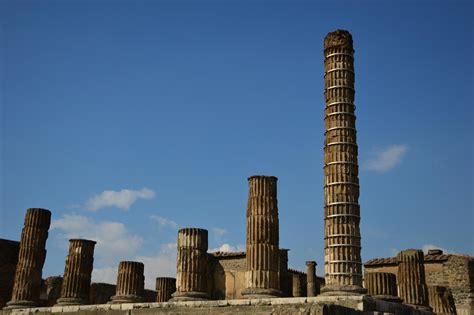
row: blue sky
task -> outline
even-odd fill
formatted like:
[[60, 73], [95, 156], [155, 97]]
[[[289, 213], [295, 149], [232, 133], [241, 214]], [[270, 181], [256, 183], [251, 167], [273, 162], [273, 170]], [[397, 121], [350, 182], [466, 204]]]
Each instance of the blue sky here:
[[114, 282], [115, 270], [120, 260], [133, 259], [144, 261], [148, 288], [155, 277], [175, 274], [175, 244], [178, 227], [201, 227], [209, 230], [209, 249], [244, 250], [245, 238], [245, 217], [248, 176], [260, 173], [279, 177], [280, 247], [290, 248], [290, 267], [303, 270], [305, 260], [317, 260], [319, 276], [323, 274], [323, 62], [322, 45], [325, 34], [338, 28], [347, 29], [353, 34], [355, 51], [357, 121], [360, 170], [363, 260], [391, 255], [404, 248], [440, 247], [452, 252], [474, 254], [473, 147], [473, 4], [457, 1], [350, 1], [343, 2], [287, 1], [1, 1], [0, 66], [1, 144], [0, 237], [19, 240], [25, 211], [29, 207], [46, 207], [54, 212], [43, 276], [63, 274], [68, 237], [83, 237], [97, 239], [93, 280]]

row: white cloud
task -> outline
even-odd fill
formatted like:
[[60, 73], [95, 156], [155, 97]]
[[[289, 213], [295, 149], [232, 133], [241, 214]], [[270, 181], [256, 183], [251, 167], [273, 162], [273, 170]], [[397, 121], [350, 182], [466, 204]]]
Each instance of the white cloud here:
[[210, 248], [208, 252], [231, 252], [240, 252], [245, 251], [245, 246], [240, 244], [235, 246], [233, 246], [227, 243], [225, 243], [220, 246], [216, 248], [211, 249]]
[[100, 268], [94, 267], [93, 271], [92, 272], [92, 282], [99, 283], [101, 283], [116, 284], [117, 278], [118, 266], [114, 267], [106, 267]]
[[85, 206], [86, 210], [96, 211], [103, 208], [108, 207], [116, 207], [124, 210], [128, 210], [132, 204], [136, 202], [139, 199], [151, 199], [155, 197], [156, 193], [152, 190], [147, 188], [140, 189], [142, 190], [137, 190], [123, 189], [119, 191], [107, 190], [99, 194], [94, 196], [87, 201]]
[[441, 247], [436, 245], [430, 244], [426, 244], [422, 246], [422, 251], [423, 249], [424, 254], [427, 254], [429, 249], [438, 249], [442, 250], [444, 254], [451, 253], [452, 251]]
[[152, 215], [151, 214], [150, 219], [156, 221], [160, 226], [161, 227], [169, 227], [175, 229], [176, 229], [179, 227], [177, 223], [175, 221], [156, 215]]
[[227, 232], [228, 231], [222, 228], [214, 227], [212, 230], [214, 234], [214, 237], [217, 239], [219, 239], [223, 237]]
[[372, 159], [371, 157], [366, 164], [367, 169], [379, 172], [386, 172], [394, 168], [398, 164], [400, 163], [402, 159], [405, 155], [408, 149], [407, 145], [391, 145], [383, 150], [373, 153]]
[[57, 220], [53, 220], [51, 226], [51, 230], [58, 230], [60, 240], [66, 244], [68, 239], [73, 238], [81, 238], [93, 240], [97, 242], [95, 249], [95, 254], [99, 263], [108, 264], [135, 256], [136, 253], [143, 243], [143, 239], [140, 236], [131, 234], [122, 223], [118, 222], [108, 221], [96, 222], [92, 219], [85, 216], [70, 214], [66, 214]]

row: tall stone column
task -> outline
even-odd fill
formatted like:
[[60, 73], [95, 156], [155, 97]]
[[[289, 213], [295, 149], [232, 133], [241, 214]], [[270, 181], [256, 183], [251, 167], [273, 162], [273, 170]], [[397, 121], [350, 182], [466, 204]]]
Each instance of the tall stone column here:
[[325, 72], [324, 77], [325, 87], [324, 92], [326, 105], [325, 110], [324, 178], [325, 262], [325, 287], [321, 290], [324, 295], [349, 295], [366, 293], [362, 286], [361, 239], [359, 225], [360, 221], [358, 163], [358, 150], [356, 138], [354, 95], [354, 53], [352, 37], [348, 31], [338, 30], [327, 34], [324, 41], [324, 62]]
[[424, 262], [424, 256], [422, 250], [410, 249], [402, 251], [397, 255], [398, 263], [398, 274], [397, 278], [398, 282], [398, 294], [405, 304], [408, 304], [422, 310], [432, 310], [429, 306], [427, 288], [425, 279]]
[[194, 228], [186, 228], [178, 230], [178, 246], [176, 291], [173, 295], [172, 301], [200, 300], [209, 299], [207, 292], [207, 267], [208, 231], [204, 229]]
[[279, 284], [279, 228], [278, 213], [277, 190], [277, 178], [273, 176], [252, 176], [248, 178], [249, 185], [249, 189], [247, 213], [247, 226], [246, 259], [247, 268], [246, 275], [246, 287], [242, 292], [242, 296], [246, 298], [252, 298], [273, 297], [281, 295]]
[[316, 267], [317, 263], [314, 261], [308, 261], [306, 262], [307, 270], [307, 295], [308, 297], [312, 297], [318, 295], [320, 290], [319, 285], [316, 280]]
[[11, 301], [7, 302], [7, 308], [21, 308], [37, 306], [39, 301], [41, 287], [42, 271], [46, 255], [46, 251], [45, 247], [51, 220], [51, 213], [48, 209], [34, 208], [27, 209], [27, 211], [21, 236], [18, 260], [15, 273], [15, 277]]
[[143, 298], [144, 290], [144, 264], [140, 262], [128, 261], [123, 261], [119, 263], [117, 279], [116, 294], [111, 297], [111, 304], [126, 303], [134, 303], [141, 302], [145, 299]]
[[448, 288], [441, 286], [428, 286], [428, 298], [430, 307], [433, 309], [433, 313], [437, 314], [450, 315], [456, 315], [456, 309], [453, 296], [451, 292]]
[[401, 299], [397, 295], [397, 288], [396, 275], [391, 273], [383, 272], [374, 272], [370, 273], [365, 273], [365, 288], [367, 289], [367, 293], [379, 299], [394, 302], [401, 302]]
[[70, 241], [69, 252], [66, 260], [61, 293], [61, 297], [57, 301], [57, 305], [80, 305], [89, 304], [91, 277], [93, 266], [93, 259], [94, 249], [96, 242], [91, 240], [79, 239], [71, 239]]
[[176, 291], [176, 280], [175, 278], [167, 277], [160, 277], [156, 278], [156, 287], [157, 295], [156, 302], [166, 302], [171, 299], [172, 294]]

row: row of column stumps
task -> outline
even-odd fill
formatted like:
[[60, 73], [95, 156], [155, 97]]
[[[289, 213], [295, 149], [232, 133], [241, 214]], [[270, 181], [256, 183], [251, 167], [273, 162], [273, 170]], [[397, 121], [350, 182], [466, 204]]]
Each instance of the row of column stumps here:
[[398, 297], [397, 288], [397, 284], [396, 275], [392, 273], [384, 272], [374, 272], [365, 274], [364, 283], [368, 294], [373, 296], [379, 299], [391, 302], [396, 302], [400, 303], [402, 300]]
[[46, 251], [45, 247], [51, 220], [51, 213], [49, 210], [40, 208], [29, 208], [26, 213], [21, 236], [18, 260], [15, 273], [15, 277], [11, 300], [7, 304], [7, 309], [21, 308], [38, 306], [40, 295], [40, 289], [42, 278], [42, 270], [46, 255]]
[[70, 241], [69, 252], [66, 259], [65, 268], [61, 292], [61, 296], [57, 301], [57, 305], [84, 305], [89, 303], [90, 288], [93, 265], [93, 260], [94, 248], [96, 243], [95, 241], [80, 239], [71, 239]]
[[414, 249], [401, 251], [397, 256], [398, 264], [397, 285], [398, 283], [398, 294], [404, 303], [412, 306], [418, 309], [430, 311], [432, 310], [429, 306], [427, 287], [425, 278], [424, 259], [423, 251]]
[[247, 211], [246, 240], [246, 263], [247, 269], [245, 275], [246, 282], [245, 287], [241, 293], [244, 298], [254, 298], [277, 297], [283, 295], [280, 290], [279, 267], [279, 227], [278, 212], [277, 189], [277, 178], [273, 176], [252, 176], [248, 178], [249, 187]]
[[166, 302], [170, 300], [172, 296], [172, 295], [176, 290], [176, 280], [175, 278], [167, 277], [158, 277], [160, 278], [156, 278], [156, 287], [157, 295], [156, 302]]
[[197, 228], [183, 228], [178, 231], [178, 235], [177, 248], [178, 246], [177, 263], [176, 292], [172, 294], [172, 299], [169, 301], [182, 301], [205, 300], [209, 299], [207, 292], [207, 268], [208, 230]]
[[366, 292], [362, 285], [361, 240], [359, 224], [360, 220], [358, 165], [358, 151], [356, 137], [355, 112], [354, 98], [355, 94], [354, 85], [354, 53], [352, 37], [348, 31], [342, 30], [337, 30], [327, 34], [324, 40], [324, 93], [326, 105], [325, 110], [324, 179], [324, 230], [325, 252], [325, 287], [321, 289], [323, 295], [345, 295], [362, 294]]
[[110, 303], [114, 304], [123, 303], [136, 303], [141, 302], [145, 299], [143, 298], [144, 290], [144, 264], [140, 262], [130, 261], [123, 261], [119, 263], [117, 279], [116, 294], [111, 297]]

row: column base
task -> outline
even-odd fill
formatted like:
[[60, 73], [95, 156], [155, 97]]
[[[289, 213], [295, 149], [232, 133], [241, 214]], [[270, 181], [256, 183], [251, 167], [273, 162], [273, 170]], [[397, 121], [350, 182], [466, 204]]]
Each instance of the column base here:
[[142, 296], [134, 295], [116, 295], [111, 297], [111, 301], [107, 302], [111, 304], [130, 303], [139, 303], [144, 301], [144, 299]]
[[319, 295], [326, 296], [331, 296], [350, 295], [362, 295], [367, 293], [367, 290], [365, 288], [355, 285], [328, 285], [321, 288], [321, 294]]
[[191, 301], [197, 301], [208, 300], [210, 299], [208, 294], [204, 292], [196, 292], [192, 291], [190, 292], [176, 292], [172, 294], [172, 298], [167, 302], [172, 302]]
[[241, 291], [241, 293], [242, 297], [246, 299], [256, 299], [269, 298], [273, 298], [282, 296], [282, 292], [278, 290], [273, 289], [257, 288], [247, 288]]
[[39, 303], [34, 301], [23, 300], [20, 300], [16, 301], [11, 301], [7, 302], [5, 307], [3, 308], [6, 309], [12, 309], [29, 308], [39, 306]]
[[76, 305], [85, 305], [89, 304], [89, 303], [88, 299], [80, 298], [74, 298], [70, 297], [72, 298], [59, 298], [56, 303], [55, 305], [59, 306]]
[[390, 302], [398, 303], [402, 303], [402, 299], [396, 296], [386, 295], [372, 295], [373, 298], [382, 300]]
[[412, 307], [418, 310], [426, 311], [430, 312], [434, 311], [433, 310], [430, 306], [420, 305], [404, 303], [404, 304]]

